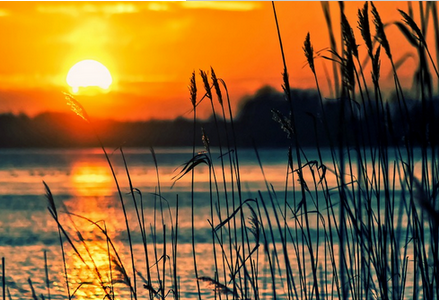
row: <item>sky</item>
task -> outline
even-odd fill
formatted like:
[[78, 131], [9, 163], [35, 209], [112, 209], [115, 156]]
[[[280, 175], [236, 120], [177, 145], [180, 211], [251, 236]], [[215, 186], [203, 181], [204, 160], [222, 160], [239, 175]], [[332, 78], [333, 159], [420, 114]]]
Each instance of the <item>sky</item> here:
[[[283, 66], [271, 2], [46, 2], [31, 2], [0, 2], [0, 112], [24, 113], [31, 116], [48, 111], [64, 112], [69, 110], [64, 98], [63, 92], [71, 93], [85, 108], [91, 117], [124, 120], [171, 119], [179, 117], [192, 117], [189, 113], [191, 106], [188, 89], [189, 79], [194, 70], [197, 75], [197, 83], [200, 91], [202, 86], [198, 70], [208, 71], [212, 66], [218, 76], [226, 82], [234, 110], [242, 98], [253, 94], [264, 85], [270, 85], [281, 91]], [[306, 2], [275, 2], [292, 88], [315, 88], [313, 77], [306, 63], [302, 48], [305, 37], [308, 31], [315, 51], [327, 51], [329, 46], [328, 31], [320, 1]], [[66, 82], [67, 73], [75, 63], [88, 59], [97, 60], [109, 70], [113, 81], [108, 90], [92, 89], [75, 92]], [[409, 57], [398, 71], [404, 83], [409, 84], [416, 64], [415, 52], [395, 26], [387, 26], [386, 31], [396, 58], [400, 58], [409, 53]], [[407, 11], [408, 2], [375, 2], [375, 3], [384, 23], [389, 23], [402, 19], [397, 8]], [[345, 13], [354, 29], [361, 57], [367, 54], [357, 27], [357, 11], [365, 2], [350, 1], [345, 3]], [[316, 63], [323, 90], [327, 98], [331, 96], [324, 73], [332, 68], [329, 62], [321, 58]], [[335, 35], [340, 36], [338, 2], [329, 2]], [[200, 106], [199, 117], [210, 116], [210, 108]], [[382, 55], [383, 77], [390, 73], [386, 59]], [[413, 10], [416, 17], [419, 10], [419, 3], [413, 3]]]

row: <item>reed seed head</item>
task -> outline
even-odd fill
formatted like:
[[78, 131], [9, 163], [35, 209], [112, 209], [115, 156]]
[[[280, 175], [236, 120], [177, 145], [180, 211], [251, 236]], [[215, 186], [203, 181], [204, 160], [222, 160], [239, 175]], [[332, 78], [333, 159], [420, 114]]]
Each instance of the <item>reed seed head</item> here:
[[212, 99], [212, 94], [210, 85], [208, 79], [207, 73], [202, 70], [200, 70], [200, 74], [202, 78], [205, 90], [206, 90], [206, 96], [210, 99]]
[[379, 46], [376, 51], [375, 55], [373, 56], [372, 57], [372, 78], [375, 84], [377, 84], [379, 80], [380, 74], [380, 51], [381, 47]]
[[119, 260], [114, 257], [111, 257], [111, 261], [113, 265], [113, 269], [115, 273], [115, 282], [121, 283], [126, 285], [127, 286], [131, 286], [131, 282], [129, 277], [125, 269], [121, 263], [120, 264]]
[[306, 37], [304, 43], [303, 49], [308, 62], [308, 64], [312, 72], [315, 74], [314, 57], [313, 48], [310, 41], [310, 33], [308, 32]]
[[69, 94], [65, 93], [65, 98], [67, 102], [67, 104], [74, 113], [83, 119], [87, 122], [89, 122], [89, 118], [87, 113], [81, 104]]
[[369, 56], [372, 57], [373, 54], [372, 49], [373, 51], [372, 40], [370, 30], [368, 11], [368, 2], [366, 1], [364, 5], [362, 10], [358, 9], [358, 28], [360, 31], [367, 48]]
[[238, 298], [240, 298], [239, 297], [236, 292], [232, 290], [223, 284], [209, 277], [205, 276], [202, 276], [197, 278], [198, 280], [206, 283], [212, 287], [217, 293], [224, 295], [232, 295]]
[[213, 85], [215, 89], [218, 99], [219, 102], [222, 107], [223, 104], [222, 94], [219, 85], [218, 80], [215, 73], [213, 68], [211, 66], [211, 78], [213, 82]]
[[283, 115], [280, 111], [273, 109], [272, 112], [273, 120], [277, 122], [281, 125], [281, 129], [287, 133], [287, 137], [290, 138], [292, 138], [295, 132], [290, 119]]
[[191, 75], [189, 88], [190, 94], [190, 99], [193, 106], [195, 108], [196, 105], [197, 91], [195, 76], [195, 71], [193, 71], [192, 75]]
[[260, 232], [261, 234], [260, 226], [260, 222], [254, 209], [250, 206], [249, 207], [251, 212], [251, 216], [248, 218], [250, 225], [249, 230], [253, 235], [255, 239], [256, 244], [259, 244], [260, 238]]
[[205, 132], [204, 127], [201, 128], [202, 134], [202, 141], [205, 148], [205, 149], [209, 151], [210, 147], [210, 141], [206, 133]]
[[46, 193], [46, 197], [49, 203], [48, 209], [51, 211], [55, 219], [56, 217], [57, 219], [57, 212], [53, 196], [49, 187], [46, 183], [46, 182], [43, 181], [43, 183], [45, 187]]
[[419, 41], [423, 43], [424, 45], [426, 44], [425, 41], [424, 36], [418, 26], [415, 22], [408, 14], [403, 11], [398, 9], [403, 18], [403, 21], [415, 32], [417, 36]]
[[349, 23], [344, 13], [343, 13], [341, 17], [342, 19], [342, 30], [343, 40], [346, 46], [346, 51], [356, 57], [358, 57], [358, 48], [352, 28]]
[[372, 1], [371, 4], [372, 8], [371, 10], [372, 14], [374, 17], [374, 22], [376, 30], [376, 37], [377, 39], [384, 49], [388, 57], [392, 60], [392, 54], [391, 56], [390, 46], [385, 33], [384, 30], [384, 26], [382, 22], [379, 14], [376, 8], [373, 3]]

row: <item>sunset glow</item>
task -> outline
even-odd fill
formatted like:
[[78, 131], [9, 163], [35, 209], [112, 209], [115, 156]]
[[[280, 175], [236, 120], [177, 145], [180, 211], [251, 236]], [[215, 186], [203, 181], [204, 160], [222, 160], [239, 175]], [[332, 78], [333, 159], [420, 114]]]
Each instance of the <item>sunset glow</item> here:
[[[81, 99], [92, 117], [125, 120], [172, 119], [186, 116], [190, 108], [187, 87], [192, 71], [215, 69], [217, 76], [225, 80], [229, 91], [232, 108], [236, 111], [243, 97], [253, 94], [267, 84], [281, 91], [283, 66], [271, 2], [31, 2], [24, 5], [18, 2], [3, 2], [0, 6], [0, 33], [3, 41], [0, 53], [3, 62], [0, 66], [0, 112], [24, 113], [33, 116], [45, 111], [68, 112], [60, 96], [63, 92], [74, 93], [92, 89], [83, 86], [97, 86], [101, 93], [94, 93], [93, 99]], [[329, 55], [330, 39], [321, 2], [275, 2], [292, 88], [315, 89], [314, 77], [307, 67], [302, 47], [305, 37], [309, 31], [316, 54], [316, 69], [324, 96], [332, 98], [332, 63], [322, 57]], [[374, 3], [383, 20], [395, 60], [400, 60], [398, 74], [404, 86], [411, 87], [413, 70], [417, 63], [417, 52], [393, 23], [402, 19], [398, 9], [408, 11], [408, 2], [389, 1]], [[357, 12], [365, 2], [349, 1], [344, 3], [344, 10], [356, 36], [361, 61], [365, 61], [367, 51], [357, 26]], [[84, 65], [75, 75], [71, 69], [76, 63], [90, 59], [96, 60], [107, 68], [111, 74], [104, 70], [97, 76], [83, 73]], [[338, 2], [330, 2], [329, 6], [337, 50], [341, 51], [340, 31], [340, 10]], [[381, 60], [383, 88], [392, 84], [389, 60], [384, 55]], [[197, 114], [201, 119], [210, 117], [209, 107], [199, 106]], [[411, 3], [415, 21], [419, 22], [419, 6]], [[370, 80], [370, 63], [365, 63], [365, 73]], [[434, 44], [433, 31], [429, 31], [427, 42]], [[375, 32], [370, 16], [371, 31]]]

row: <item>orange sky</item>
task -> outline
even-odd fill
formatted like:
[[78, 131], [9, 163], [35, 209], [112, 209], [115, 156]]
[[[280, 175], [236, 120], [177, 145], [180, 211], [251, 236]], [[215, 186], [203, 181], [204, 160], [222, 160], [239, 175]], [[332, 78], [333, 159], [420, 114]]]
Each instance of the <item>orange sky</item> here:
[[[271, 2], [26, 2], [0, 2], [0, 112], [26, 113], [32, 115], [45, 111], [68, 111], [62, 92], [72, 92], [65, 79], [70, 67], [80, 60], [93, 59], [102, 63], [110, 70], [114, 81], [108, 93], [101, 93], [90, 96], [80, 94], [76, 96], [91, 116], [121, 119], [163, 119], [181, 116], [190, 117], [186, 112], [191, 108], [187, 86], [193, 70], [214, 68], [217, 75], [226, 81], [235, 107], [242, 96], [252, 94], [259, 88], [268, 84], [280, 89], [282, 64]], [[292, 87], [314, 88], [311, 73], [305, 64], [302, 46], [306, 35], [309, 31], [315, 51], [329, 47], [328, 33], [320, 2], [277, 2], [276, 7], [281, 28]], [[390, 22], [402, 19], [396, 8], [407, 10], [407, 2], [374, 2], [384, 22]], [[389, 26], [387, 30], [394, 56], [400, 57], [406, 52], [416, 53], [394, 26]], [[345, 2], [345, 12], [355, 32], [362, 57], [366, 55], [360, 34], [356, 29], [357, 11], [365, 2]], [[399, 74], [409, 83], [415, 64], [413, 59], [406, 62]], [[339, 36], [338, 2], [330, 2], [335, 32]], [[324, 60], [317, 61], [317, 70], [324, 79], [323, 66]], [[419, 10], [418, 3], [413, 3], [415, 17]], [[323, 88], [329, 97], [326, 81], [322, 79]], [[209, 114], [207, 105], [201, 113], [204, 117]], [[386, 59], [382, 54], [384, 71], [387, 64]]]

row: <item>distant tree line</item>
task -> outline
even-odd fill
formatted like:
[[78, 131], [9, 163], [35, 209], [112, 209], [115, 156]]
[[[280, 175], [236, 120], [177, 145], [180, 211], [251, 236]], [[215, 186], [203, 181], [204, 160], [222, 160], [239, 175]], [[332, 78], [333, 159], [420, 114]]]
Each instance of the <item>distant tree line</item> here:
[[[406, 100], [409, 113], [408, 120], [403, 118], [395, 101], [387, 100], [385, 113], [381, 113], [374, 103], [361, 103], [352, 100], [348, 103], [342, 99], [325, 99], [321, 102], [316, 91], [310, 90], [293, 90], [293, 103], [287, 103], [283, 94], [270, 87], [263, 87], [254, 95], [242, 99], [233, 126], [238, 146], [245, 147], [281, 147], [289, 145], [289, 138], [295, 135], [302, 146], [328, 145], [342, 137], [348, 144], [360, 139], [363, 144], [379, 144], [384, 138], [389, 145], [411, 141], [413, 145], [425, 142], [437, 144], [439, 128], [439, 110], [438, 99], [433, 99], [428, 109], [433, 117], [428, 120], [427, 132], [422, 125], [423, 112], [420, 101]], [[62, 113], [46, 112], [32, 118], [25, 115], [0, 114], [0, 148], [36, 147], [42, 148], [65, 147], [93, 147], [99, 145], [91, 126], [72, 113]], [[155, 120], [131, 122], [108, 120], [94, 120], [93, 126], [106, 147], [166, 147], [189, 146], [193, 144], [193, 120], [178, 117], [174, 120]], [[196, 144], [202, 145], [202, 127], [212, 146], [218, 145], [218, 137], [225, 146], [227, 137], [231, 139], [232, 127], [229, 119], [225, 123], [222, 116], [217, 116], [217, 124], [212, 117], [207, 120], [197, 120]], [[289, 124], [291, 108], [293, 112], [294, 125]]]

